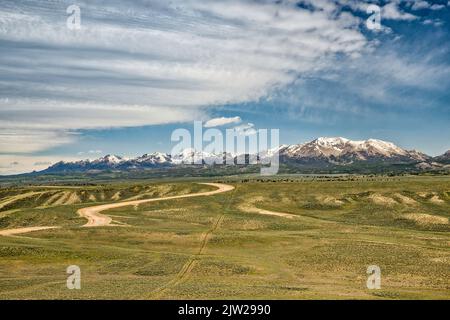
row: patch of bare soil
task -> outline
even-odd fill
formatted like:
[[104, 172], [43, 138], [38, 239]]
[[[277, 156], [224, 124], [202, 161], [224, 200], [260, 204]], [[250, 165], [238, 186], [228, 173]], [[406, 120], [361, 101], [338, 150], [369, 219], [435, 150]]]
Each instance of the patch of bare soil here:
[[389, 197], [384, 196], [379, 194], [373, 194], [367, 197], [374, 203], [378, 205], [388, 206], [392, 206], [398, 204], [395, 200]]
[[218, 183], [201, 183], [206, 185], [210, 185], [219, 188], [216, 190], [212, 191], [181, 195], [158, 198], [129, 201], [100, 205], [80, 209], [77, 211], [80, 216], [89, 220], [84, 226], [89, 227], [105, 226], [112, 225], [112, 219], [108, 216], [101, 214], [101, 212], [107, 210], [127, 206], [137, 206], [140, 204], [150, 202], [166, 200], [192, 197], [205, 196], [209, 196], [224, 192], [230, 191], [234, 189], [234, 186]]
[[36, 231], [51, 229], [60, 228], [57, 226], [41, 226], [39, 227], [32, 227], [16, 228], [12, 229], [0, 230], [0, 236], [10, 236]]
[[239, 209], [245, 212], [253, 213], [276, 216], [286, 218], [291, 218], [291, 219], [296, 217], [297, 216], [292, 214], [286, 213], [273, 211], [257, 208], [254, 203], [260, 202], [264, 200], [264, 198], [259, 196], [260, 197], [255, 197], [246, 201], [246, 202], [239, 205]]
[[409, 214], [403, 215], [403, 217], [409, 220], [411, 220], [415, 222], [420, 225], [445, 225], [449, 223], [449, 219], [445, 217], [440, 216], [421, 213], [411, 213]]
[[413, 205], [417, 205], [418, 203], [418, 202], [411, 198], [403, 195], [399, 193], [395, 193], [397, 194], [394, 194], [394, 198], [398, 201], [404, 204]]

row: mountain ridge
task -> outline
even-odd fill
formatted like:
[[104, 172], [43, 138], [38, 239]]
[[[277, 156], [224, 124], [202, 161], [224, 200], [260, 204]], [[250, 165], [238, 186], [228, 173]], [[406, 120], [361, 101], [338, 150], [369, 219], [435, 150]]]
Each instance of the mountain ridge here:
[[[432, 157], [416, 150], [407, 150], [400, 147], [391, 142], [376, 139], [358, 140], [354, 141], [341, 137], [320, 137], [314, 140], [300, 144], [284, 145], [262, 152], [258, 156], [254, 155], [252, 163], [260, 163], [263, 158], [270, 157], [278, 151], [280, 163], [292, 166], [300, 166], [305, 165], [321, 167], [340, 166], [350, 166], [356, 163], [377, 163], [410, 164], [421, 170], [436, 168], [441, 168], [450, 163], [450, 150], [440, 156]], [[134, 158], [128, 158], [109, 154], [94, 160], [82, 160], [71, 162], [60, 161], [39, 172], [40, 173], [82, 172], [94, 170], [133, 170], [174, 167], [185, 165], [193, 165], [194, 161], [198, 164], [215, 164], [226, 158], [232, 158], [235, 164], [240, 157], [245, 157], [247, 164], [252, 155], [222, 153], [212, 154], [192, 149], [187, 149], [176, 155], [159, 152], [148, 153]]]

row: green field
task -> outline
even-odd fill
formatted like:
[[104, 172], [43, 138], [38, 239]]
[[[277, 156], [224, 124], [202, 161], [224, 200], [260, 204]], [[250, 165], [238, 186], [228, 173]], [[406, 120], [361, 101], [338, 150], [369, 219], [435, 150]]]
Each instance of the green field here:
[[[383, 176], [319, 177], [286, 176], [274, 179], [236, 178], [209, 180], [234, 185], [235, 190], [211, 196], [170, 200], [113, 209], [102, 213], [110, 215], [118, 226], [86, 228], [80, 227], [87, 221], [76, 214], [77, 209], [92, 205], [134, 199], [144, 199], [214, 190], [214, 187], [198, 184], [193, 181], [154, 181], [114, 182], [84, 186], [13, 186], [0, 188], [0, 230], [33, 226], [58, 226], [62, 228], [34, 232], [13, 236], [0, 236], [0, 299], [294, 299], [450, 299], [450, 177], [387, 177]], [[77, 264], [81, 269], [81, 290], [69, 290], [66, 286], [66, 267]], [[381, 269], [381, 289], [369, 290], [366, 286], [368, 265], [378, 265]], [[295, 215], [291, 218], [262, 214], [260, 210]]]

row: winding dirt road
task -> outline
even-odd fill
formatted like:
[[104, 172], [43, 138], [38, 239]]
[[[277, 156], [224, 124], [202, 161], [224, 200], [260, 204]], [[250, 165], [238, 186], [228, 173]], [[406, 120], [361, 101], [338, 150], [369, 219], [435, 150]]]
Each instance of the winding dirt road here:
[[[103, 211], [120, 207], [138, 205], [143, 203], [175, 199], [204, 196], [209, 196], [233, 190], [235, 186], [218, 183], [199, 183], [202, 184], [217, 187], [217, 190], [184, 195], [138, 200], [119, 202], [88, 207], [80, 209], [77, 212], [80, 216], [85, 218], [89, 221], [82, 227], [95, 227], [113, 225], [112, 218], [101, 213]], [[43, 226], [39, 227], [31, 227], [0, 230], [0, 236], [10, 236], [35, 231], [58, 228], [58, 226]]]
[[112, 218], [108, 216], [100, 213], [103, 211], [116, 208], [127, 206], [133, 206], [145, 203], [166, 200], [185, 198], [194, 197], [205, 196], [209, 196], [233, 190], [234, 186], [224, 184], [216, 183], [201, 183], [201, 184], [213, 186], [219, 188], [216, 190], [205, 192], [175, 196], [137, 200], [127, 201], [109, 204], [95, 206], [79, 209], [76, 213], [89, 220], [83, 227], [93, 227], [113, 225], [112, 222]]
[[245, 212], [251, 213], [255, 213], [264, 215], [268, 215], [281, 217], [290, 219], [297, 218], [298, 218], [298, 216], [293, 214], [281, 212], [272, 211], [264, 209], [261, 209], [255, 206], [256, 203], [264, 200], [264, 198], [262, 197], [255, 197], [255, 198], [247, 200], [247, 202], [239, 206], [239, 209]]
[[18, 234], [26, 233], [36, 231], [51, 229], [59, 228], [61, 228], [57, 226], [43, 226], [39, 227], [32, 227], [16, 228], [12, 229], [0, 230], [0, 236], [12, 236]]

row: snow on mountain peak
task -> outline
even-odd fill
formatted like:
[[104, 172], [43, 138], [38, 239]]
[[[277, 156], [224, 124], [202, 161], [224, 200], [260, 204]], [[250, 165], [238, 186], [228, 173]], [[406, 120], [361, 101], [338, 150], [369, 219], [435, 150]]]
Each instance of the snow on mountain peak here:
[[117, 164], [125, 160], [122, 157], [115, 155], [108, 154], [102, 158], [97, 159], [96, 161], [99, 162], [105, 162], [115, 164]]
[[318, 144], [326, 146], [330, 145], [332, 146], [340, 144], [344, 144], [348, 142], [349, 140], [345, 138], [339, 137], [320, 137], [315, 140]]
[[192, 148], [186, 148], [181, 153], [171, 156], [172, 163], [177, 164], [182, 164], [203, 163], [203, 161], [210, 163], [219, 162], [223, 161], [224, 154], [221, 152], [216, 154], [203, 151], [198, 151]]
[[309, 142], [297, 145], [292, 145], [283, 150], [284, 155], [299, 158], [310, 158], [319, 157], [326, 158], [335, 157], [333, 158], [348, 157], [363, 160], [369, 157], [383, 157], [387, 158], [392, 157], [407, 157], [410, 153], [390, 142], [376, 139], [360, 140], [355, 141], [340, 137], [321, 137]]
[[[427, 163], [432, 160], [444, 163], [450, 162], [450, 150], [444, 154], [434, 158], [415, 150], [408, 151], [397, 146], [394, 143], [376, 139], [372, 139], [357, 141], [339, 137], [321, 137], [312, 141], [300, 144], [288, 145], [282, 145], [278, 147], [266, 150], [260, 150], [258, 155], [260, 160], [272, 156], [278, 152], [282, 161], [297, 163], [305, 162], [309, 164], [327, 162], [333, 164], [349, 164], [356, 160], [363, 161], [380, 161], [422, 162]], [[92, 161], [86, 160], [71, 162], [65, 162], [61, 161], [51, 166], [46, 170], [57, 172], [67, 170], [112, 170], [142, 169], [171, 166], [183, 164], [206, 164], [223, 163], [223, 160], [238, 157], [246, 157], [248, 155], [226, 154], [222, 152], [210, 153], [203, 151], [198, 151], [189, 147], [178, 154], [171, 155], [166, 153], [156, 152], [129, 159], [110, 154]]]
[[391, 142], [375, 139], [369, 139], [365, 141], [362, 145], [365, 151], [366, 151], [373, 154], [381, 154], [388, 157], [389, 156], [398, 155], [402, 156], [406, 156], [408, 154], [407, 151], [397, 146]]
[[154, 152], [150, 154], [145, 154], [135, 159], [136, 162], [140, 163], [159, 164], [169, 163], [170, 161], [170, 157], [168, 154], [159, 152]]

